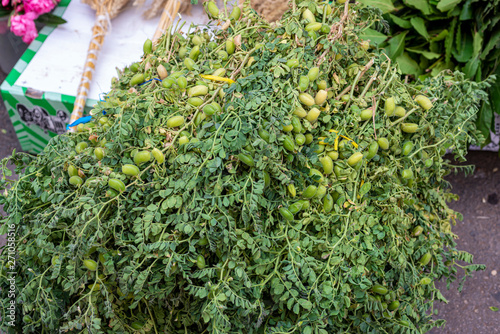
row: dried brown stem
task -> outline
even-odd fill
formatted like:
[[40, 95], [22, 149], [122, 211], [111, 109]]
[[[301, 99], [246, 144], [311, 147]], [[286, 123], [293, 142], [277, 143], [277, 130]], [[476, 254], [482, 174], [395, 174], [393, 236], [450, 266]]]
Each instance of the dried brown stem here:
[[247, 62], [250, 56], [256, 49], [257, 48], [254, 48], [249, 51], [246, 56], [243, 60], [241, 64], [238, 68], [238, 69], [233, 72], [230, 78], [231, 80], [235, 80], [236, 76], [241, 70], [245, 65]]
[[334, 99], [338, 100], [344, 95], [349, 92], [352, 86], [350, 85], [348, 86]]
[[168, 0], [164, 8], [158, 25], [155, 33], [153, 37], [153, 43], [161, 37], [161, 36], [173, 22], [180, 9], [181, 4], [181, 0]]
[[168, 56], [166, 61], [167, 63], [169, 62], [174, 50], [173, 50], [177, 37], [177, 32], [176, 34], [175, 32], [174, 37], [171, 44], [171, 48], [170, 48]]
[[[327, 38], [330, 42], [332, 42], [341, 37], [342, 35], [344, 23], [348, 17], [349, 1], [346, 1], [345, 4], [344, 9], [344, 13], [340, 20], [337, 24], [333, 24], [330, 30], [329, 34]], [[326, 56], [330, 49], [330, 47], [327, 47], [323, 53], [319, 58], [316, 66], [320, 66], [325, 59]], [[336, 31], [335, 37], [334, 35], [332, 39], [332, 35], [335, 31]]]
[[363, 98], [364, 96], [368, 91], [372, 84], [376, 79], [378, 75], [379, 71], [378, 68], [375, 73], [371, 76], [368, 82], [361, 95], [360, 94], [360, 98]]
[[377, 140], [377, 137], [375, 125], [375, 117], [377, 106], [376, 101], [374, 96], [372, 96], [372, 112], [373, 128], [374, 132], [375, 140]]

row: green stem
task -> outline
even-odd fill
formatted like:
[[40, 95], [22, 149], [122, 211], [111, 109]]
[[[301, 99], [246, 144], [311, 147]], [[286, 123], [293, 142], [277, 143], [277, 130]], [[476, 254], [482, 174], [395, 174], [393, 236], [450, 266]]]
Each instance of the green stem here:
[[402, 117], [395, 121], [389, 125], [389, 128], [400, 123], [417, 110], [419, 110], [416, 108], [414, 108], [411, 110]]

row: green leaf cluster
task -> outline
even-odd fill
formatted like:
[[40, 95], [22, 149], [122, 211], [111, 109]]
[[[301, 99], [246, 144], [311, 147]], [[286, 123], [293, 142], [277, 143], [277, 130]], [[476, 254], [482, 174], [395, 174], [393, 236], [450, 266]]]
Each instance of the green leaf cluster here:
[[436, 75], [446, 69], [462, 71], [466, 77], [479, 82], [494, 74], [498, 80], [488, 89], [489, 97], [482, 102], [477, 124], [486, 139], [483, 145], [488, 144], [490, 140], [490, 130], [494, 132], [494, 114], [500, 114], [500, 68], [497, 63], [500, 56], [500, 1], [492, 0], [361, 0], [363, 4], [380, 8], [384, 13], [384, 18], [390, 25], [390, 31], [371, 28], [367, 29], [362, 36], [366, 39], [370, 39], [372, 46], [380, 48], [396, 62], [403, 73], [422, 80], [427, 77]]

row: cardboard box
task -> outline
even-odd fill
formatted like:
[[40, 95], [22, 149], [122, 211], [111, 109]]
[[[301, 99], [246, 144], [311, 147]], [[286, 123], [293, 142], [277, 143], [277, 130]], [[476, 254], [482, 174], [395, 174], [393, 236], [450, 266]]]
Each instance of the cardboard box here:
[[[23, 150], [35, 153], [42, 151], [52, 137], [65, 132], [73, 106], [77, 90], [81, 77], [91, 36], [91, 31], [95, 18], [95, 12], [88, 6], [78, 1], [62, 0], [53, 13], [63, 17], [68, 23], [56, 27], [45, 27], [40, 31], [37, 39], [33, 41], [0, 87], [3, 100]], [[143, 53], [142, 49], [144, 41], [153, 36], [159, 22], [159, 17], [147, 21], [141, 16], [149, 4], [147, 3], [142, 7], [127, 6], [116, 18], [111, 20], [111, 29], [106, 37], [100, 53], [85, 109], [87, 114], [94, 104], [110, 89], [112, 77], [117, 75], [116, 68], [123, 68], [141, 59]], [[204, 15], [202, 5], [192, 7], [190, 15], [183, 15], [182, 19], [187, 21], [182, 30], [187, 31], [192, 23], [203, 24], [208, 23], [208, 18]]]

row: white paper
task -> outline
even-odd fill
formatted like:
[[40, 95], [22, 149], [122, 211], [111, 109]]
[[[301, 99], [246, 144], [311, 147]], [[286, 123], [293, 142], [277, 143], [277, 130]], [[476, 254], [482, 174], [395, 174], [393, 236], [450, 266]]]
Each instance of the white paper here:
[[[68, 22], [59, 26], [48, 37], [16, 82], [16, 85], [44, 92], [51, 92], [75, 96], [79, 85], [91, 37], [91, 32], [95, 19], [95, 12], [87, 5], [83, 4], [77, 0], [72, 0], [62, 17]], [[142, 16], [143, 11], [148, 8], [149, 2], [143, 6], [137, 7], [129, 6], [115, 18], [111, 20], [111, 31], [106, 35], [103, 46], [99, 55], [88, 98], [98, 100], [101, 93], [105, 93], [110, 90], [112, 77], [117, 75], [116, 67], [122, 68], [134, 62], [139, 61], [143, 53], [143, 43], [148, 38], [152, 38], [160, 20], [159, 16], [150, 20], [145, 20]], [[202, 5], [196, 5], [192, 7], [190, 15], [183, 14], [181, 19], [187, 21], [182, 30], [186, 32], [191, 24], [208, 24], [208, 17], [204, 14]]]

